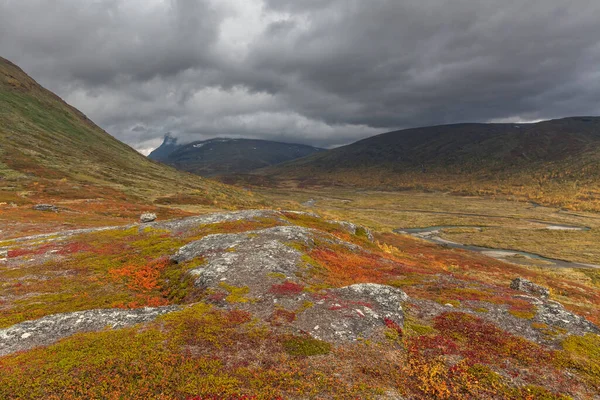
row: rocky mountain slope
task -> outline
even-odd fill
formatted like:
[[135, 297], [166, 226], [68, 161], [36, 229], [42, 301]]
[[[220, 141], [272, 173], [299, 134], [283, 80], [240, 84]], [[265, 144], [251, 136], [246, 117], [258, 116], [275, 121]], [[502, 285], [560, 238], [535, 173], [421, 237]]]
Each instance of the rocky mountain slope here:
[[414, 188], [452, 191], [457, 193], [490, 195], [503, 194], [544, 203], [583, 209], [600, 210], [600, 117], [574, 117], [531, 124], [458, 124], [418, 128], [392, 132], [368, 138], [352, 144], [263, 170], [260, 174], [281, 179], [295, 179], [307, 182], [331, 184], [337, 183], [362, 187], [394, 189]]
[[[0, 222], [0, 226], [11, 223], [18, 217], [19, 221], [35, 220], [27, 213], [35, 203], [60, 203], [67, 209], [80, 215], [94, 211], [104, 216], [137, 215], [145, 208], [157, 209], [153, 204], [179, 203], [183, 202], [222, 207], [235, 207], [255, 203], [248, 193], [222, 184], [197, 177], [147, 159], [128, 146], [114, 138], [97, 126], [84, 115], [38, 84], [15, 65], [0, 57]], [[68, 223], [76, 223], [74, 214], [70, 214]], [[43, 216], [38, 213], [41, 219], [48, 218], [50, 214]], [[15, 218], [7, 219], [12, 214]]]
[[262, 140], [242, 139], [230, 139], [220, 138], [194, 142], [186, 144], [178, 144], [176, 139], [167, 134], [162, 144], [150, 154], [148, 158], [173, 166], [178, 169], [203, 176], [212, 176], [239, 173], [247, 173], [254, 170], [303, 157], [323, 151], [323, 150], [311, 146]]
[[597, 399], [600, 393], [600, 329], [600, 288], [572, 271], [533, 269], [505, 263], [474, 253], [444, 248], [403, 235], [373, 232], [351, 223], [323, 219], [316, 214], [289, 211], [253, 210], [205, 215], [136, 225], [97, 228], [0, 242], [0, 397], [7, 399], [50, 398], [75, 398], [274, 399], [334, 398], [413, 399]]

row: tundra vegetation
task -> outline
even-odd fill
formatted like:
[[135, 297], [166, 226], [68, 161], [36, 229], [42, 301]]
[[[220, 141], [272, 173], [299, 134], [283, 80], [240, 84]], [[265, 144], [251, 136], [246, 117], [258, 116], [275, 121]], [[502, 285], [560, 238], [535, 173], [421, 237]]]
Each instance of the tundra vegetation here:
[[[564, 304], [565, 311], [586, 317], [590, 323], [600, 324], [600, 282], [583, 270], [554, 270], [504, 263], [476, 253], [446, 248], [404, 235], [380, 231], [371, 240], [365, 229], [357, 229], [307, 213], [265, 212], [259, 216], [215, 223], [175, 225], [159, 224], [1, 243], [8, 250], [0, 268], [1, 328], [55, 314], [94, 309], [153, 307], [178, 304], [181, 308], [151, 322], [121, 329], [77, 333], [49, 345], [6, 355], [0, 358], [0, 397], [10, 399], [35, 398], [179, 398], [183, 399], [300, 398], [379, 398], [383, 397], [460, 399], [467, 398], [543, 399], [596, 398], [600, 389], [599, 332], [585, 332], [541, 321], [540, 300], [509, 288], [512, 279], [519, 276], [549, 288], [552, 299]], [[301, 254], [298, 276], [270, 272], [262, 278], [270, 284], [267, 295], [280, 300], [271, 315], [260, 314], [261, 299], [246, 287], [223, 282], [214, 291], [197, 285], [192, 270], [202, 270], [209, 258], [235, 254], [237, 247], [176, 263], [172, 258], [182, 246], [216, 235], [244, 234], [252, 239], [277, 226], [305, 227], [316, 234], [314, 242], [292, 242], [285, 244]], [[403, 325], [386, 319], [377, 328], [378, 333], [355, 341], [324, 341], [293, 327], [294, 321], [323, 301], [333, 289], [360, 283], [377, 283], [399, 288], [407, 294]], [[343, 311], [371, 305], [341, 302], [334, 307]], [[306, 296], [298, 308], [285, 308], [286, 299]]]

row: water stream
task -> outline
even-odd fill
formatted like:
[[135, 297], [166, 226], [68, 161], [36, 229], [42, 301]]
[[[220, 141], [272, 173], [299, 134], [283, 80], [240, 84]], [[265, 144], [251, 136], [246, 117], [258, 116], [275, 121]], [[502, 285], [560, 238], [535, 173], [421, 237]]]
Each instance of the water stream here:
[[[453, 248], [461, 249], [478, 252], [490, 257], [503, 261], [524, 265], [532, 265], [531, 260], [538, 260], [544, 262], [536, 265], [551, 267], [572, 268], [600, 268], [600, 265], [589, 264], [573, 262], [545, 257], [538, 254], [514, 250], [493, 248], [471, 245], [467, 245], [447, 240], [439, 236], [443, 229], [460, 228], [482, 229], [482, 226], [460, 226], [448, 225], [446, 226], [434, 226], [422, 228], [400, 228], [393, 231], [397, 233], [406, 234], [426, 240], [430, 242]], [[556, 230], [578, 230], [583, 231], [590, 229], [587, 227], [581, 227], [566, 225], [551, 224], [547, 226], [547, 229]]]

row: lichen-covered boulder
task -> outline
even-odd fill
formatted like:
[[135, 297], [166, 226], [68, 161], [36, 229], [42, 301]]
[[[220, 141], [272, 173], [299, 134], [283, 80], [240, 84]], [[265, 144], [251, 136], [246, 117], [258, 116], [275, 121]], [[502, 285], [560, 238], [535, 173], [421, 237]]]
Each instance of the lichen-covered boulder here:
[[510, 287], [515, 290], [521, 291], [529, 294], [538, 296], [544, 298], [548, 298], [550, 294], [549, 289], [542, 286], [534, 283], [526, 279], [520, 277], [516, 277], [511, 283]]
[[294, 276], [303, 255], [287, 243], [298, 242], [309, 245], [313, 240], [313, 233], [311, 229], [295, 226], [279, 226], [277, 227], [237, 234], [219, 234], [209, 235], [199, 240], [182, 247], [171, 259], [177, 262], [187, 261], [202, 256], [207, 262], [197, 269], [191, 271], [192, 275], [197, 276], [196, 285], [202, 287], [209, 287], [217, 285], [221, 282], [226, 282], [231, 285], [246, 286], [251, 285], [256, 288], [256, 296], [269, 290], [269, 286], [263, 287], [265, 275], [269, 273], [279, 273], [288, 276]]
[[362, 235], [366, 237], [370, 242], [375, 241], [372, 232], [368, 228], [344, 221], [331, 221], [337, 224], [350, 233], [356, 235]]

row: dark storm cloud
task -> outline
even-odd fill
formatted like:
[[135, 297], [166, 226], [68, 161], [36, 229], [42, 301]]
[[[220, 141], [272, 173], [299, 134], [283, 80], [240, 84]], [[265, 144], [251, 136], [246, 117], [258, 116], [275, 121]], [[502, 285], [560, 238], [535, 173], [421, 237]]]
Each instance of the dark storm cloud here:
[[600, 114], [600, 2], [593, 0], [558, 1], [424, 0], [417, 2], [373, 0], [179, 0], [88, 0], [0, 0], [0, 54], [16, 62], [45, 86], [57, 92], [114, 135], [142, 150], [156, 146], [167, 130], [186, 140], [223, 136], [264, 138], [328, 146], [341, 144], [395, 128], [466, 121], [536, 120], [571, 115]]

